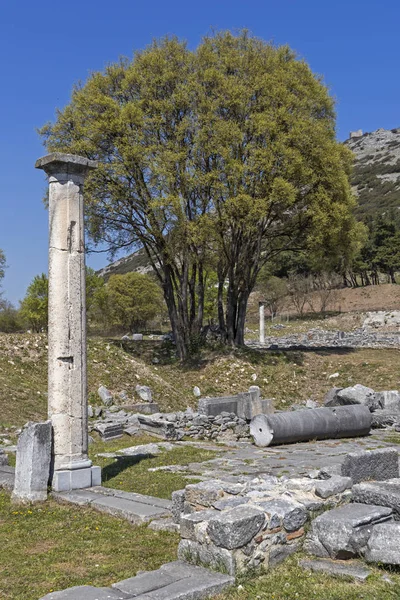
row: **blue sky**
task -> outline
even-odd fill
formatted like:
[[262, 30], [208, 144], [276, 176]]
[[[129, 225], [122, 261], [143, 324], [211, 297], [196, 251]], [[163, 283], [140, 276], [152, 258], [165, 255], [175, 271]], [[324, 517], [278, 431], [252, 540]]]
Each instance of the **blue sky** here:
[[[71, 0], [64, 2], [41, 0], [0, 0], [0, 46], [2, 83], [0, 98], [0, 246], [6, 254], [9, 267], [3, 283], [4, 296], [16, 304], [24, 296], [27, 286], [36, 274], [47, 271], [47, 215], [41, 201], [46, 187], [43, 173], [34, 169], [35, 160], [45, 153], [35, 129], [55, 117], [55, 109], [68, 103], [73, 83], [87, 78], [90, 72], [100, 70], [123, 55], [130, 57], [135, 49], [143, 48], [155, 37], [173, 34], [188, 41], [193, 49], [210, 29], [235, 29], [246, 27], [259, 37], [277, 44], [288, 44], [307, 60], [314, 72], [321, 74], [337, 101], [338, 138], [343, 141], [354, 128], [372, 131], [380, 127], [391, 128], [400, 126], [399, 34], [400, 4], [397, 0], [338, 0], [331, 2], [319, 0], [203, 0], [195, 2], [186, 0], [113, 0]], [[99, 268], [108, 262], [105, 255], [88, 256], [88, 265]]]

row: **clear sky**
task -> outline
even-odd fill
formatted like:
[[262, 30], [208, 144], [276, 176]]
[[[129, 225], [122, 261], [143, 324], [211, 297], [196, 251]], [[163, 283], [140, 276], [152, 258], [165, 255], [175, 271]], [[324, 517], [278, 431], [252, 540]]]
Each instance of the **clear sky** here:
[[[193, 49], [210, 29], [238, 29], [244, 27], [265, 40], [280, 44], [288, 44], [307, 60], [314, 72], [321, 74], [337, 101], [338, 139], [346, 140], [349, 131], [361, 128], [366, 131], [400, 126], [400, 47], [399, 40], [400, 0], [253, 0], [113, 0], [70, 0], [64, 3], [53, 0], [0, 0], [0, 47], [2, 83], [0, 97], [0, 245], [5, 252], [9, 267], [3, 283], [4, 296], [16, 304], [24, 296], [26, 288], [35, 275], [47, 271], [47, 214], [41, 201], [47, 185], [43, 173], [34, 169], [35, 160], [45, 153], [35, 129], [55, 117], [55, 109], [68, 103], [73, 83], [79, 80], [85, 81], [90, 72], [104, 69], [105, 65], [148, 45], [153, 38], [173, 34], [187, 41]], [[106, 255], [88, 256], [88, 265], [98, 269], [107, 263]]]

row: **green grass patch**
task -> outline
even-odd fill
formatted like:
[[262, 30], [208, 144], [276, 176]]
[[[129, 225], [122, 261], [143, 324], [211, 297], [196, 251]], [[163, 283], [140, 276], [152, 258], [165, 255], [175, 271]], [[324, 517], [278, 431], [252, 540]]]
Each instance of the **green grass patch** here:
[[11, 504], [8, 493], [0, 491], [0, 598], [7, 600], [35, 600], [54, 590], [80, 585], [107, 586], [119, 580], [134, 576], [137, 571], [157, 569], [162, 564], [176, 559], [178, 535], [164, 532], [154, 532], [146, 526], [133, 526], [124, 520], [106, 515], [89, 508], [57, 504], [53, 500], [36, 506], [21, 507]]
[[183, 474], [165, 471], [153, 471], [149, 472], [148, 468], [155, 468], [170, 465], [187, 465], [191, 463], [209, 460], [216, 456], [216, 452], [202, 449], [192, 446], [176, 446], [173, 450], [165, 451], [158, 455], [144, 458], [130, 457], [107, 458], [96, 456], [99, 452], [113, 452], [127, 447], [150, 442], [158, 442], [153, 438], [143, 437], [137, 438], [130, 438], [124, 435], [124, 438], [110, 442], [102, 442], [98, 441], [90, 445], [90, 456], [95, 464], [102, 467], [103, 485], [111, 488], [169, 499], [173, 491], [184, 488], [189, 482], [193, 483], [199, 481], [195, 476], [189, 481]]

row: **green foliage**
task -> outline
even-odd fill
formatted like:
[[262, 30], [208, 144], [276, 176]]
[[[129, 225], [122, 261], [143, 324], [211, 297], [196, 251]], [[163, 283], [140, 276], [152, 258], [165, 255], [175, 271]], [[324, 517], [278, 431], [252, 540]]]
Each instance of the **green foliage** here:
[[221, 285], [228, 279], [225, 312], [219, 301], [218, 317], [230, 343], [242, 344], [247, 301], [261, 267], [281, 252], [306, 250], [322, 261], [327, 255], [336, 260], [351, 255], [358, 243], [352, 211], [355, 203], [348, 182], [351, 153], [335, 140], [335, 119], [333, 102], [321, 80], [287, 47], [275, 47], [242, 31], [237, 36], [225, 31], [205, 38], [193, 53], [176, 38], [166, 38], [137, 53], [132, 61], [124, 60], [108, 66], [103, 73], [94, 73], [84, 85], [75, 88], [69, 105], [57, 114], [56, 122], [43, 127], [41, 132], [48, 150], [72, 152], [100, 160], [100, 167], [88, 177], [86, 189], [89, 227], [93, 240], [107, 242], [112, 249], [140, 244], [144, 249], [163, 288], [178, 349], [182, 359], [186, 356], [192, 335], [200, 330], [204, 316], [206, 269], [211, 260]]
[[28, 288], [24, 299], [22, 300], [20, 308], [20, 315], [23, 322], [31, 329], [36, 332], [39, 332], [43, 329], [47, 329], [48, 319], [48, 277], [43, 273], [40, 275], [35, 276]]
[[113, 322], [128, 328], [132, 331], [136, 331], [140, 327], [145, 327], [146, 323], [161, 313], [162, 307], [162, 294], [159, 286], [148, 276], [133, 272], [122, 275], [115, 275], [111, 276], [106, 285], [106, 292], [108, 304]]
[[263, 278], [258, 278], [258, 288], [261, 293], [262, 299], [264, 301], [270, 312], [274, 316], [277, 314], [289, 292], [287, 281], [275, 276], [271, 276], [265, 279]]
[[15, 332], [21, 330], [22, 326], [19, 311], [14, 308], [11, 303], [5, 300], [0, 300], [0, 332], [10, 333]]

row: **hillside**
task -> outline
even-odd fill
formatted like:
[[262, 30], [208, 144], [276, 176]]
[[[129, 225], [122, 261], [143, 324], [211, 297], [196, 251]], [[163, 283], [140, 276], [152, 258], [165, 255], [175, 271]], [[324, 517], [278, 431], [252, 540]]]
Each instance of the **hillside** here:
[[344, 143], [355, 153], [355, 165], [351, 182], [358, 197], [359, 206], [356, 213], [360, 219], [392, 209], [397, 209], [400, 205], [400, 128], [390, 130], [380, 129], [374, 132], [365, 133], [359, 137], [351, 138]]

